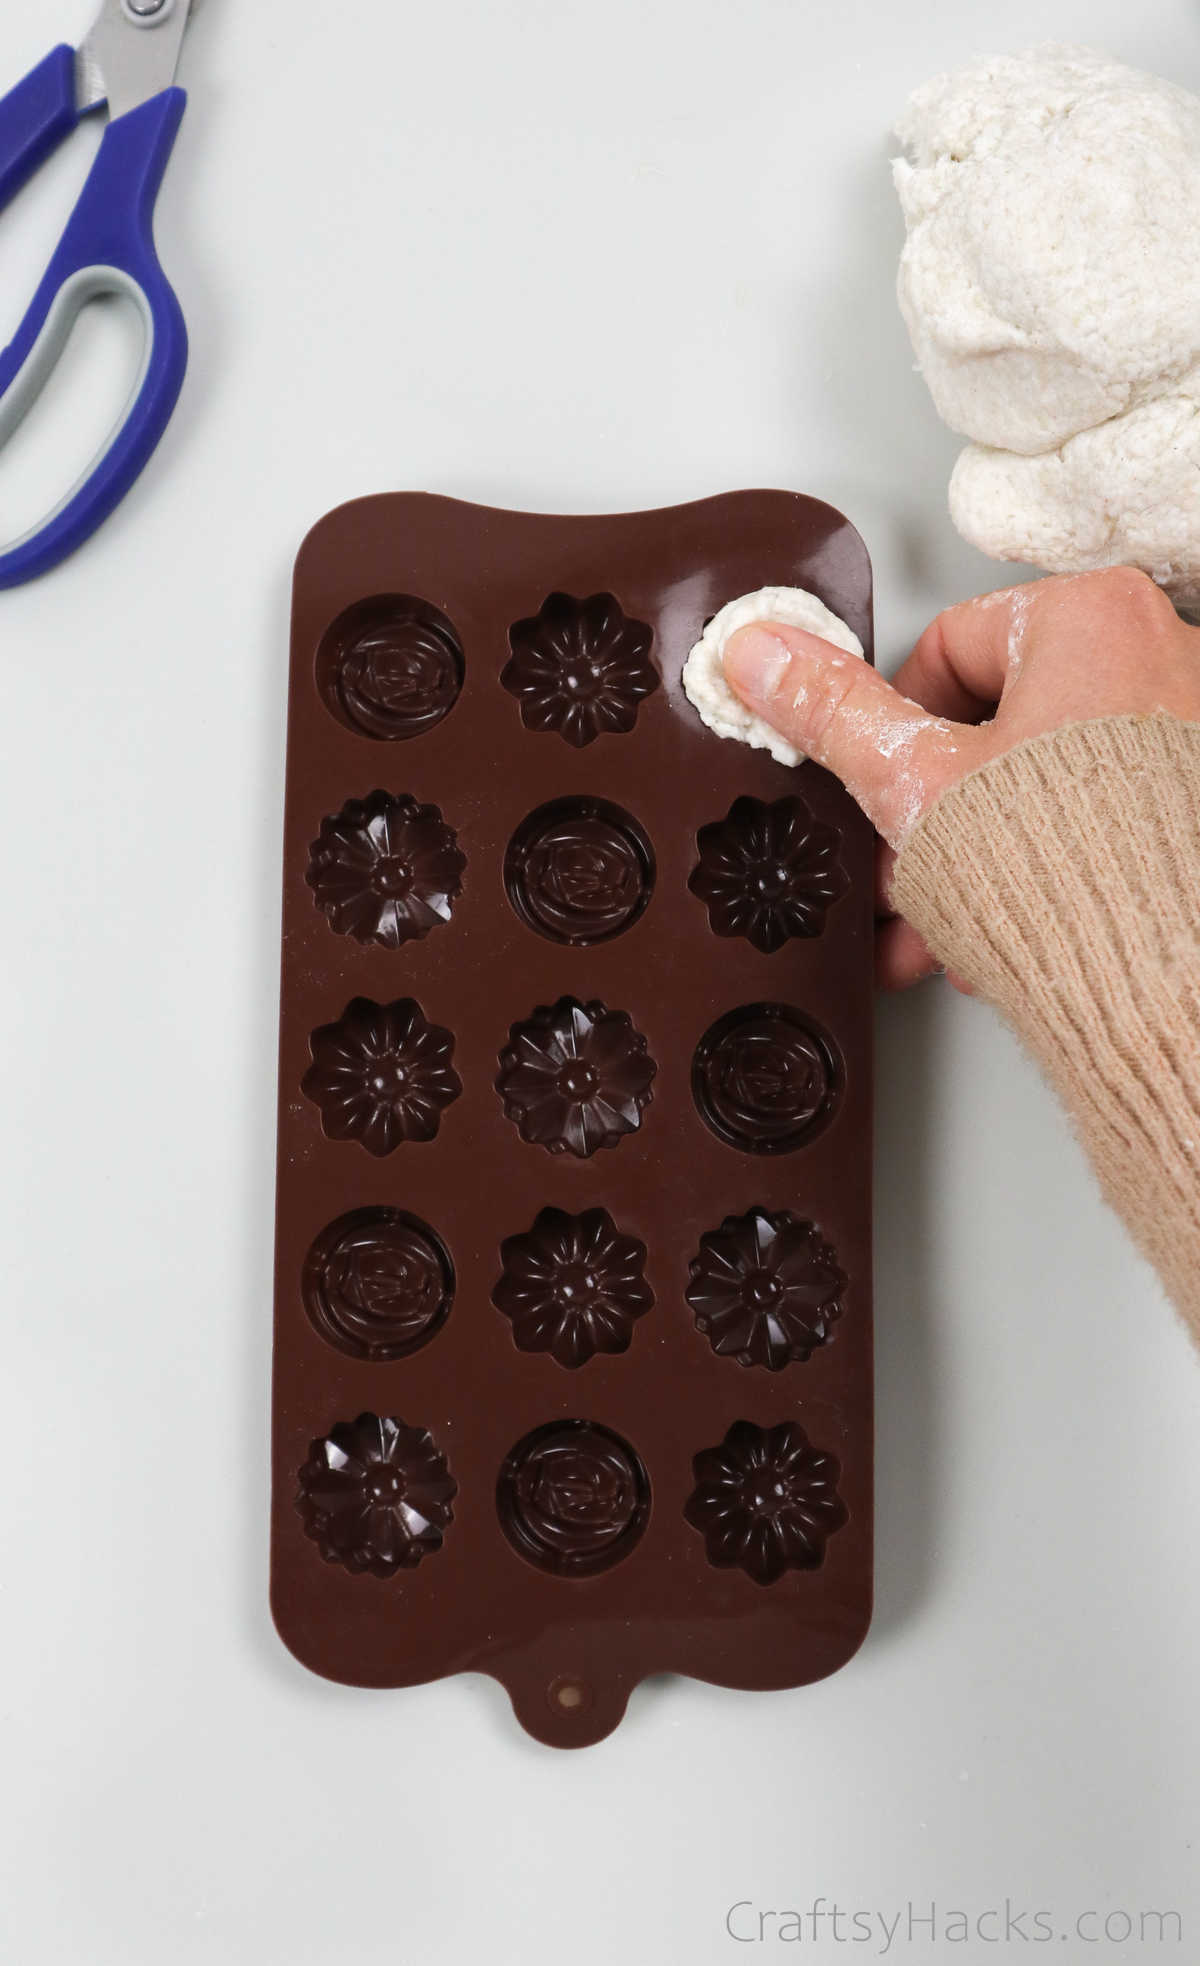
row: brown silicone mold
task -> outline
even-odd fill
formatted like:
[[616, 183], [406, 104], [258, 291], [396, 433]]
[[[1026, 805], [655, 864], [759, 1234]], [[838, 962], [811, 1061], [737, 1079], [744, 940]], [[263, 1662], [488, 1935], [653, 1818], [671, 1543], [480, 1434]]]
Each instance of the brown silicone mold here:
[[467, 1669], [496, 1676], [528, 1731], [553, 1745], [584, 1746], [612, 1731], [639, 1679], [669, 1670], [744, 1689], [794, 1686], [837, 1669], [862, 1641], [871, 1603], [870, 1054], [873, 857], [870, 831], [831, 777], [711, 736], [683, 696], [679, 672], [705, 620], [730, 598], [769, 584], [810, 588], [871, 646], [870, 569], [859, 535], [827, 505], [766, 491], [623, 517], [555, 518], [494, 511], [418, 494], [367, 499], [328, 515], [301, 548], [295, 583], [285, 862], [274, 1437], [273, 1608], [284, 1641], [313, 1670], [355, 1685], [404, 1686]]

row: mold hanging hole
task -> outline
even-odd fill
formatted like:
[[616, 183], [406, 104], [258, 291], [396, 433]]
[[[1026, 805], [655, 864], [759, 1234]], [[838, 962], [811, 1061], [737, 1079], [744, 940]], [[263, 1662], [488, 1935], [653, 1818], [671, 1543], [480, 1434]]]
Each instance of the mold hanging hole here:
[[562, 1677], [553, 1680], [547, 1689], [547, 1698], [551, 1709], [566, 1717], [575, 1717], [587, 1711], [594, 1704], [590, 1687], [584, 1681], [571, 1677]]

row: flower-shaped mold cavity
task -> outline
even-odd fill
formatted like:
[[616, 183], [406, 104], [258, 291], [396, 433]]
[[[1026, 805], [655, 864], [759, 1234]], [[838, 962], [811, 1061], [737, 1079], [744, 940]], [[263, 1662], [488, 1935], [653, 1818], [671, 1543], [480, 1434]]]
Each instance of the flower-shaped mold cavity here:
[[564, 1368], [580, 1367], [596, 1353], [622, 1353], [629, 1349], [635, 1320], [653, 1306], [653, 1293], [644, 1276], [645, 1245], [619, 1231], [605, 1208], [595, 1208], [576, 1216], [551, 1207], [542, 1210], [527, 1233], [506, 1239], [502, 1246], [503, 1272], [493, 1291], [493, 1303], [510, 1320], [515, 1344], [524, 1352], [549, 1352]]
[[308, 1459], [300, 1471], [297, 1504], [306, 1533], [317, 1543], [322, 1557], [357, 1573], [366, 1571], [382, 1578], [417, 1565], [424, 1557], [440, 1549], [458, 1486], [428, 1432], [392, 1418], [363, 1413], [354, 1421], [335, 1424], [326, 1437], [313, 1441]]
[[514, 1548], [537, 1568], [565, 1578], [588, 1577], [611, 1567], [628, 1555], [643, 1533], [650, 1511], [650, 1487], [645, 1469], [633, 1448], [609, 1429], [588, 1420], [564, 1420], [541, 1427], [520, 1440], [503, 1462], [497, 1486], [497, 1507], [502, 1527]]
[[745, 1420], [732, 1424], [721, 1445], [696, 1454], [693, 1464], [696, 1486], [684, 1510], [687, 1521], [704, 1535], [708, 1561], [718, 1568], [741, 1567], [756, 1584], [771, 1585], [788, 1569], [813, 1570], [822, 1565], [827, 1538], [847, 1521], [847, 1512], [838, 1494], [839, 1464], [834, 1457], [811, 1446], [803, 1429], [791, 1420], [767, 1430]]
[[694, 1311], [697, 1330], [709, 1339], [715, 1353], [736, 1359], [742, 1366], [762, 1366], [775, 1372], [793, 1361], [802, 1362], [829, 1339], [831, 1323], [841, 1314], [841, 1295], [848, 1281], [814, 1225], [786, 1211], [774, 1213], [756, 1207], [740, 1217], [728, 1216], [717, 1230], [701, 1236], [699, 1253], [691, 1262], [686, 1296]]
[[567, 1151], [583, 1159], [639, 1128], [657, 1066], [648, 1054], [645, 1037], [635, 1029], [627, 1012], [608, 1010], [602, 1002], [563, 997], [554, 1006], [538, 1006], [529, 1018], [510, 1027], [509, 1043], [501, 1053], [497, 1085], [507, 1117], [518, 1126], [522, 1139], [556, 1154]]
[[306, 877], [317, 904], [335, 932], [363, 944], [380, 944], [394, 948], [425, 936], [436, 924], [449, 921], [453, 902], [460, 892], [465, 860], [437, 805], [417, 803], [411, 796], [375, 791], [364, 800], [349, 800], [336, 816], [326, 818], [312, 847]]
[[302, 1300], [315, 1329], [331, 1344], [348, 1356], [372, 1362], [386, 1362], [406, 1357], [428, 1342], [444, 1324], [454, 1298], [454, 1272], [449, 1254], [437, 1234], [421, 1219], [396, 1208], [383, 1206], [358, 1209], [337, 1219], [316, 1239], [307, 1256], [302, 1275]]
[[363, 997], [352, 999], [340, 1020], [315, 1030], [310, 1041], [312, 1064], [302, 1080], [302, 1092], [320, 1108], [323, 1131], [331, 1140], [356, 1140], [375, 1156], [387, 1155], [405, 1141], [426, 1142], [436, 1137], [443, 1109], [461, 1094], [462, 1084], [452, 1065], [454, 1042], [452, 1032], [427, 1020], [417, 1001], [406, 997], [384, 1006]]
[[642, 914], [654, 889], [655, 863], [651, 843], [639, 823], [619, 807], [596, 797], [567, 797], [545, 804], [530, 814], [514, 834], [506, 853], [504, 874], [508, 895], [517, 914], [538, 933], [558, 943], [582, 947], [607, 941], [627, 930]]
[[841, 1063], [830, 1039], [792, 1007], [775, 1002], [738, 1007], [712, 1024], [695, 1051], [692, 1070], [693, 1095], [701, 1115], [716, 1135], [734, 1148], [757, 1155], [780, 1155], [808, 1143], [827, 1124], [839, 1096], [842, 1078]]
[[690, 891], [707, 904], [711, 929], [721, 937], [743, 936], [765, 954], [775, 953], [790, 939], [820, 935], [828, 907], [846, 891], [850, 882], [839, 860], [839, 837], [836, 830], [815, 819], [802, 799], [794, 795], [768, 804], [747, 796], [736, 799], [725, 819], [701, 828], [696, 838], [700, 857], [689, 881]]
[[502, 685], [516, 698], [525, 727], [534, 731], [556, 732], [575, 748], [586, 746], [602, 733], [627, 733], [634, 728], [640, 702], [660, 686], [660, 675], [649, 654], [654, 634], [648, 625], [626, 617], [614, 595], [602, 593], [580, 600], [556, 591], [545, 600], [538, 615], [514, 623], [509, 632], [511, 656], [501, 675]]
[[464, 668], [462, 647], [453, 625], [439, 610], [412, 596], [384, 595], [362, 601], [344, 611], [324, 634], [317, 656], [316, 674], [321, 696], [334, 717], [356, 734], [377, 740], [394, 741], [418, 737], [438, 724], [452, 709], [462, 687]]

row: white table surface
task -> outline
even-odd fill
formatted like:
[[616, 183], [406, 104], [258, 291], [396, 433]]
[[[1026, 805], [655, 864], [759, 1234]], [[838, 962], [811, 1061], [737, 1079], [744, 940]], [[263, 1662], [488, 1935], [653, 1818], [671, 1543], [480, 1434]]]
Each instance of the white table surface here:
[[[0, 1107], [3, 1595], [0, 1599], [0, 1957], [27, 1966], [316, 1966], [516, 1966], [712, 1966], [765, 1955], [825, 1962], [887, 1955], [881, 1917], [903, 1916], [891, 1958], [1028, 1959], [1032, 1945], [987, 1922], [969, 1946], [902, 1921], [1003, 1907], [1049, 1912], [1059, 1961], [1198, 1956], [1200, 1368], [1150, 1274], [1107, 1213], [1052, 1101], [992, 1016], [938, 986], [879, 1007], [879, 1610], [865, 1649], [838, 1677], [798, 1693], [752, 1697], [672, 1679], [640, 1689], [615, 1737], [576, 1756], [530, 1743], [492, 1681], [471, 1677], [406, 1694], [361, 1693], [309, 1677], [273, 1634], [265, 1580], [279, 858], [290, 559], [311, 521], [352, 494], [411, 486], [535, 509], [630, 510], [752, 484], [799, 487], [844, 505], [873, 550], [885, 667], [940, 606], [1000, 580], [948, 527], [944, 489], [953, 451], [916, 376], [891, 292], [900, 231], [887, 171], [889, 121], [911, 84], [971, 54], [1055, 35], [1195, 81], [1199, 21], [1185, 0], [837, 0], [463, 0], [205, 1], [183, 56], [192, 101], [159, 207], [158, 237], [192, 329], [192, 364], [179, 412], [153, 466], [103, 535], [46, 581], [0, 597], [3, 1097]], [[52, 401], [0, 464], [0, 524], [30, 516], [116, 402], [129, 348], [115, 320], [92, 320]], [[0, 225], [0, 332], [11, 332], [84, 171], [92, 134], [58, 157]], [[0, 76], [9, 79], [87, 23], [87, 0], [9, 0], [0, 17]], [[842, 1906], [838, 1935], [766, 1920], [817, 1898]], [[1138, 1942], [1143, 1910], [1178, 1912], [1184, 1941]]]

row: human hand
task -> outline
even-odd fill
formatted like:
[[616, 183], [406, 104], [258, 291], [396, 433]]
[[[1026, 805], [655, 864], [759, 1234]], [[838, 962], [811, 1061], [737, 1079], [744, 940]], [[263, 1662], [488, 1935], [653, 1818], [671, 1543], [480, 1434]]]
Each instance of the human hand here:
[[895, 856], [912, 826], [956, 781], [1025, 740], [1071, 722], [1110, 716], [1161, 712], [1200, 722], [1200, 630], [1183, 624], [1161, 589], [1136, 568], [1120, 567], [1079, 575], [1048, 578], [958, 604], [936, 617], [890, 683], [868, 665], [799, 628], [770, 623], [752, 625], [731, 636], [724, 657], [727, 679], [743, 702], [840, 779], [879, 832], [877, 973], [884, 987], [906, 987], [938, 967], [915, 927], [890, 912], [889, 895]]

